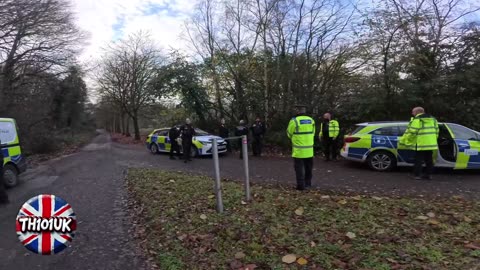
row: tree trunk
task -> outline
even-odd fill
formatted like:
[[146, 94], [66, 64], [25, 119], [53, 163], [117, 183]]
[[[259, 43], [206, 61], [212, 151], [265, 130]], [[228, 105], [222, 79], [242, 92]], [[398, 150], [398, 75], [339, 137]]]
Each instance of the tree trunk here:
[[125, 122], [126, 118], [125, 120], [126, 113], [122, 110], [121, 111], [120, 116], [121, 131], [122, 135], [126, 135], [127, 131], [126, 133], [126, 126]]
[[130, 118], [128, 115], [126, 118], [126, 130], [125, 134], [128, 138], [129, 137], [131, 136], [130, 131]]
[[138, 123], [138, 112], [135, 111], [133, 114], [132, 121], [133, 119], [134, 128], [135, 140], [140, 140], [140, 131]]

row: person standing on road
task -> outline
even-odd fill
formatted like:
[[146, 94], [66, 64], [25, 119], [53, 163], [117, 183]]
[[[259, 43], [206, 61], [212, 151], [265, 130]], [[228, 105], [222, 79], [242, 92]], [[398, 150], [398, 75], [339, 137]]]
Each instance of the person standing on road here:
[[323, 144], [325, 159], [325, 161], [336, 160], [337, 158], [337, 145], [336, 141], [339, 134], [340, 129], [338, 121], [332, 119], [332, 115], [329, 113], [325, 113], [323, 116], [323, 121], [320, 126], [319, 139]]
[[[438, 141], [439, 129], [437, 120], [433, 116], [426, 114], [424, 108], [420, 107], [416, 107], [412, 109], [413, 117], [409, 123], [405, 132], [399, 141], [399, 145], [401, 145], [408, 149], [415, 150], [415, 160], [414, 171], [415, 179], [418, 180], [425, 179], [430, 180], [432, 179], [431, 175], [433, 171], [433, 157], [434, 151], [438, 151]], [[426, 165], [426, 169], [422, 177], [422, 169], [424, 161]]]
[[[229, 131], [225, 124], [225, 119], [222, 118], [221, 121], [221, 123], [219, 127], [219, 133], [218, 133], [221, 138], [225, 138], [224, 139], [229, 137]], [[230, 142], [229, 140], [225, 140], [227, 144], [227, 151], [230, 152], [231, 152], [231, 147]]]
[[191, 121], [188, 117], [185, 122], [185, 125], [182, 126], [180, 130], [181, 134], [183, 152], [184, 160], [185, 164], [189, 161], [193, 161], [191, 159], [190, 151], [191, 153], [192, 141], [194, 135], [195, 137], [195, 130], [193, 126], [191, 125]]
[[170, 129], [169, 134], [168, 134], [171, 146], [170, 151], [170, 159], [175, 160], [174, 151], [175, 153], [175, 154], [179, 156], [180, 155], [179, 146], [177, 139], [179, 138], [180, 134], [180, 129], [176, 126], [174, 126]]
[[5, 204], [9, 203], [8, 195], [6, 191], [5, 185], [3, 177], [3, 169], [4, 159], [3, 152], [1, 146], [1, 140], [0, 143], [0, 204]]
[[261, 156], [263, 140], [264, 136], [266, 130], [264, 124], [261, 122], [259, 117], [257, 117], [255, 122], [251, 127], [251, 131], [253, 139], [252, 148], [254, 157], [255, 156]]
[[315, 126], [315, 121], [310, 117], [306, 115], [306, 107], [301, 105], [296, 105], [296, 116], [291, 119], [288, 125], [287, 131], [287, 135], [292, 144], [292, 156], [294, 160], [294, 167], [296, 175], [297, 186], [296, 190], [303, 190], [311, 188], [314, 150]]
[[[244, 120], [240, 120], [239, 125], [238, 127], [237, 125], [235, 132], [235, 136], [241, 136], [248, 135], [248, 129], [246, 125]], [[243, 159], [242, 139], [241, 137], [239, 140], [238, 138], [238, 143], [240, 151], [240, 159]]]

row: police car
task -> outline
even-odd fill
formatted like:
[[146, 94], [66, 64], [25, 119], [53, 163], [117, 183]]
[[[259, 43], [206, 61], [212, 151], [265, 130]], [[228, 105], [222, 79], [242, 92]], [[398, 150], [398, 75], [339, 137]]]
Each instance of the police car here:
[[12, 187], [18, 184], [18, 175], [24, 172], [27, 166], [25, 158], [22, 154], [21, 149], [19, 142], [17, 127], [15, 120], [10, 118], [0, 118], [0, 142], [1, 144], [0, 149], [4, 157], [4, 171], [3, 169], [4, 184], [8, 187]]
[[[225, 153], [227, 150], [227, 142], [220, 137], [212, 135], [207, 132], [197, 128], [195, 128], [196, 135], [192, 139], [191, 156], [194, 157], [199, 156], [212, 155], [212, 139], [215, 138], [217, 139], [218, 153]], [[171, 144], [170, 140], [168, 135], [170, 128], [160, 128], [153, 131], [147, 136], [146, 143], [147, 148], [154, 154], [161, 152], [170, 152]], [[183, 154], [181, 143], [180, 145], [180, 150]]]
[[[372, 122], [357, 124], [357, 128], [350, 134], [345, 136], [343, 148], [341, 150], [341, 156], [348, 160], [366, 162], [370, 168], [379, 171], [385, 171], [390, 170], [397, 166], [410, 166], [414, 164], [415, 154], [414, 150], [402, 149], [403, 147], [398, 145], [399, 138], [403, 135], [408, 125], [408, 122]], [[480, 132], [468, 128], [458, 124], [450, 123], [439, 123], [439, 135], [438, 142], [439, 150], [434, 152], [434, 161], [436, 167], [442, 167], [458, 169], [480, 169]]]

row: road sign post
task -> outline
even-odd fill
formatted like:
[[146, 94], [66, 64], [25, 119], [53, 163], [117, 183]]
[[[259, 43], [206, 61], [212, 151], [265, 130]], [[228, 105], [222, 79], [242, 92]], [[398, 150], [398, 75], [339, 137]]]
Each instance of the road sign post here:
[[248, 145], [247, 136], [245, 135], [243, 136], [242, 137], [242, 148], [244, 165], [245, 175], [245, 197], [246, 201], [250, 201], [251, 198], [250, 193], [249, 175], [248, 158]]
[[214, 165], [215, 175], [215, 186], [216, 208], [218, 213], [223, 213], [224, 208], [223, 205], [220, 176], [219, 163], [218, 150], [217, 139], [213, 137], [212, 145]]

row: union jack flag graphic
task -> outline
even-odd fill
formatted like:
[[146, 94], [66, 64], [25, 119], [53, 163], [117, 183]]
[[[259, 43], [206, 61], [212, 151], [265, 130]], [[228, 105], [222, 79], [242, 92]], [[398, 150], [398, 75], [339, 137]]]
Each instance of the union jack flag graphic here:
[[[48, 195], [42, 194], [29, 199], [22, 207], [17, 215], [16, 226], [17, 235], [22, 244], [29, 250], [38, 254], [45, 255], [49, 255], [59, 253], [67, 247], [68, 242], [72, 241], [76, 227], [76, 217], [70, 205], [64, 200], [54, 195]], [[70, 230], [69, 231], [55, 230], [43, 230], [45, 226], [40, 226], [40, 224], [47, 225], [49, 220], [54, 220], [60, 224], [68, 220], [67, 224]], [[31, 221], [30, 223], [22, 221], [28, 219]]]

